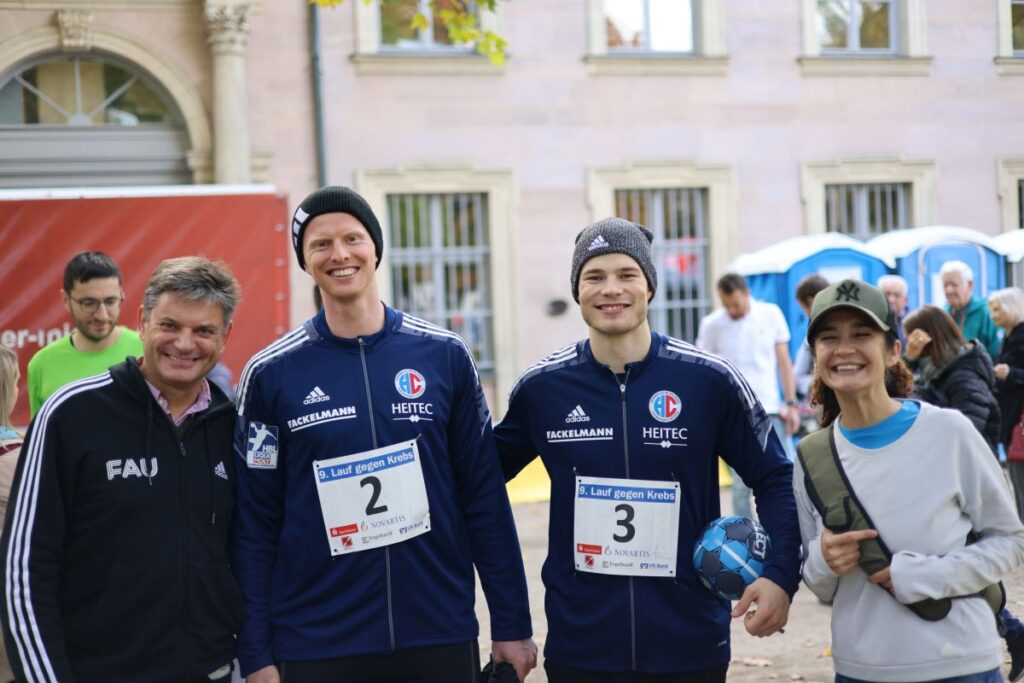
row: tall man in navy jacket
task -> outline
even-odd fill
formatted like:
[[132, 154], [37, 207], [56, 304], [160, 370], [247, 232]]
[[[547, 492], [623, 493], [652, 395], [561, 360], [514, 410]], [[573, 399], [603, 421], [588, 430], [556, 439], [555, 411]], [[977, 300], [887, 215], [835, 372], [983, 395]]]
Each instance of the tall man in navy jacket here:
[[760, 517], [772, 539], [772, 552], [762, 577], [749, 586], [732, 612], [753, 636], [769, 636], [786, 625], [790, 600], [799, 582], [799, 533], [789, 463], [765, 413], [747, 383], [727, 361], [681, 341], [650, 331], [646, 312], [658, 282], [651, 256], [651, 232], [639, 225], [611, 217], [586, 228], [577, 236], [571, 279], [572, 291], [589, 329], [589, 338], [557, 351], [528, 369], [512, 389], [507, 415], [495, 430], [506, 478], [512, 478], [539, 454], [551, 477], [549, 549], [543, 571], [549, 632], [544, 655], [550, 683], [723, 683], [729, 660], [729, 605], [701, 586], [690, 561], [693, 544], [705, 525], [720, 515], [716, 458], [722, 455], [753, 488]]
[[423, 683], [475, 683], [479, 675], [473, 566], [478, 569], [491, 613], [492, 659], [512, 663], [521, 681], [536, 663], [525, 577], [515, 528], [493, 439], [490, 417], [470, 352], [460, 337], [382, 304], [374, 277], [383, 249], [382, 230], [369, 204], [348, 188], [326, 187], [308, 196], [294, 214], [292, 234], [297, 259], [322, 291], [323, 311], [253, 357], [242, 374], [237, 396], [239, 481], [233, 560], [248, 612], [238, 642], [240, 664], [249, 681], [300, 683], [406, 681], [414, 674]]

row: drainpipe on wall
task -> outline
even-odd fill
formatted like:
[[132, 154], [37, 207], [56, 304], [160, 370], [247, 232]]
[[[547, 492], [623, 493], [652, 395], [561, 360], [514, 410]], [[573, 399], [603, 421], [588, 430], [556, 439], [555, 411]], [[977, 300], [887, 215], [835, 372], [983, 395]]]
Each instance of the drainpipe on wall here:
[[319, 7], [315, 2], [310, 2], [309, 7], [309, 32], [311, 51], [311, 69], [314, 103], [314, 113], [317, 165], [318, 186], [322, 187], [328, 185], [327, 162], [327, 153], [325, 139], [323, 104]]

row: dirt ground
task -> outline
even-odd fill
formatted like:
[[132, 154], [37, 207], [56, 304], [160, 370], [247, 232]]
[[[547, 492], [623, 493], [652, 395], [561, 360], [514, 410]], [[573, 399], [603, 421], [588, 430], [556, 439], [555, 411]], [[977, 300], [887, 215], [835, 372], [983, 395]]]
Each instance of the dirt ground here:
[[[809, 590], [802, 588], [795, 597], [784, 634], [760, 639], [748, 636], [739, 620], [734, 621], [732, 637], [733, 658], [728, 677], [729, 682], [746, 683], [780, 681], [798, 681], [832, 683], [834, 674], [828, 650], [830, 643], [830, 608], [820, 604]], [[528, 579], [536, 642], [542, 652], [546, 631], [546, 622], [543, 611], [543, 587], [540, 580], [541, 565], [546, 553], [548, 508], [546, 503], [526, 503], [513, 505], [522, 546]], [[1024, 570], [1019, 570], [1006, 579], [1010, 611], [1024, 616]], [[486, 604], [481, 593], [478, 597], [478, 609], [481, 625], [481, 654], [486, 660], [489, 643], [487, 636], [489, 632]], [[547, 683], [547, 678], [541, 665], [528, 678], [529, 683]], [[723, 515], [729, 507], [727, 492], [723, 497]], [[1009, 660], [1007, 655], [1003, 670], [1005, 677]]]

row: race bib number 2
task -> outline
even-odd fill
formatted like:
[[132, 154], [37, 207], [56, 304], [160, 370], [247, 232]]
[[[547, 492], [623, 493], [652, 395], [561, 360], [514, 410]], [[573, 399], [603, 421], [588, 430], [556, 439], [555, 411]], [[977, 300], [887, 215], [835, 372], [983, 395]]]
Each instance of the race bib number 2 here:
[[429, 508], [417, 445], [413, 440], [365, 452], [314, 462], [313, 467], [322, 514], [332, 555], [338, 555], [377, 548], [401, 542], [428, 532], [430, 528]]
[[578, 571], [617, 575], [660, 577], [674, 577], [676, 573], [680, 501], [680, 488], [678, 482], [588, 477], [577, 477], [574, 510], [574, 550], [575, 566]]

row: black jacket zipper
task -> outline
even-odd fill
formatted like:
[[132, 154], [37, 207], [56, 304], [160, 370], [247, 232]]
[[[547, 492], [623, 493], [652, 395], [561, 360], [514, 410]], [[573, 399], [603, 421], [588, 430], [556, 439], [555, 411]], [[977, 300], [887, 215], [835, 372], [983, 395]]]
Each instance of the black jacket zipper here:
[[[360, 336], [359, 340], [360, 354], [364, 377], [364, 383], [366, 392], [373, 445], [375, 449], [380, 447], [375, 427], [373, 407], [367, 363], [365, 353], [365, 342]], [[396, 650], [396, 645], [392, 601], [392, 591], [390, 569], [390, 555], [389, 548], [385, 546], [384, 551], [385, 562], [386, 592], [390, 645], [392, 651]]]

